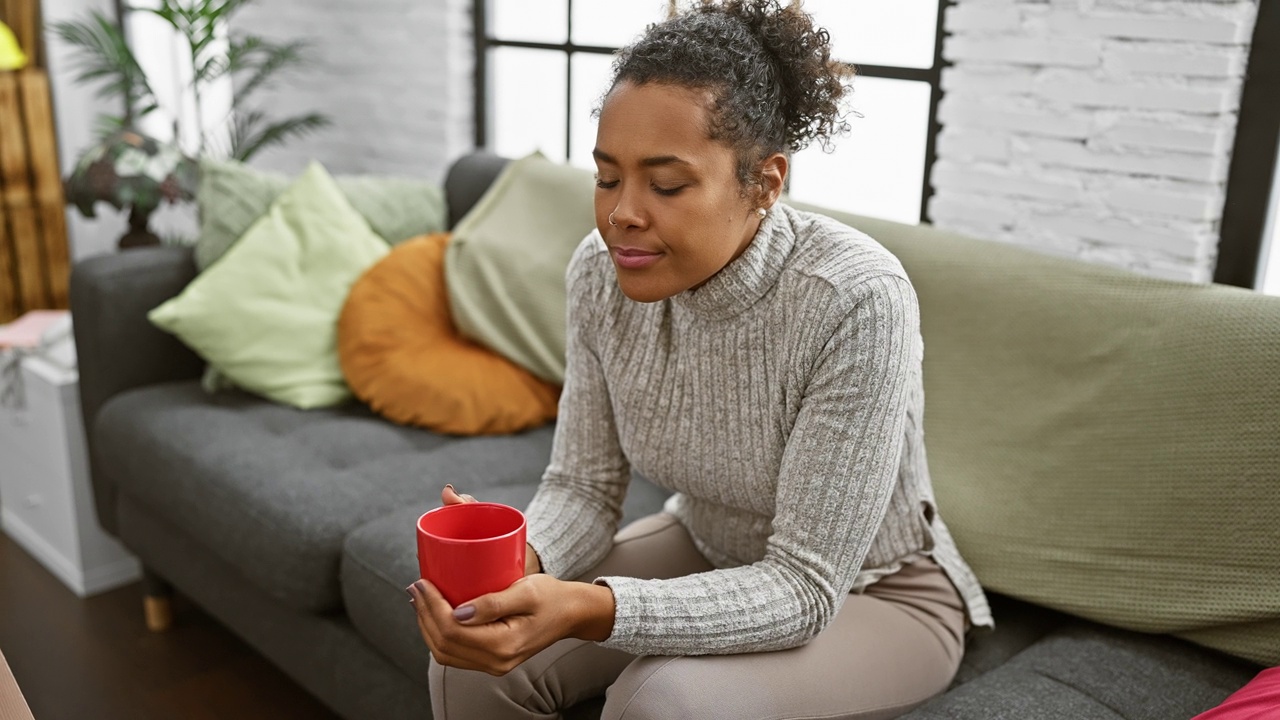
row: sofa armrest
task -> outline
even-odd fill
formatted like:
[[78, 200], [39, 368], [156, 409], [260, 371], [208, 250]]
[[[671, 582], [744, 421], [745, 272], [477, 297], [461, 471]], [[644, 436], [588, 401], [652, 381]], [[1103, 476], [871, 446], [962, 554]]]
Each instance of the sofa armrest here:
[[97, 413], [107, 400], [124, 391], [153, 383], [200, 377], [204, 362], [175, 337], [154, 327], [145, 316], [149, 311], [180, 292], [196, 275], [191, 248], [158, 247], [129, 250], [121, 253], [91, 257], [75, 264], [71, 277], [70, 298], [78, 360], [81, 409], [91, 461], [91, 475], [99, 521], [107, 531], [115, 533], [115, 490], [112, 481], [96, 468], [93, 429]]

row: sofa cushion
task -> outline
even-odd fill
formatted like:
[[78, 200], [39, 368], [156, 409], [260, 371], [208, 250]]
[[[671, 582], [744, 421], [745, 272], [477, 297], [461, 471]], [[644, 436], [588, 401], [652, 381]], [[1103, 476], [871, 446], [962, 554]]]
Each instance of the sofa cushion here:
[[275, 200], [270, 209], [220, 261], [195, 278], [181, 293], [150, 312], [147, 317], [159, 327], [174, 334], [210, 363], [211, 367], [235, 385], [280, 402], [303, 408], [333, 406], [351, 398], [340, 368], [336, 348], [336, 322], [350, 287], [365, 269], [387, 254], [388, 247], [356, 212], [321, 165], [313, 162], [297, 181]]
[[997, 624], [994, 629], [976, 628], [967, 633], [964, 656], [950, 687], [956, 687], [983, 675], [993, 670], [1073, 619], [1065, 614], [995, 593], [986, 594]]
[[915, 226], [834, 214], [880, 241], [901, 260], [919, 296], [923, 339], [928, 459], [939, 506], [961, 552], [985, 587], [1098, 622], [1145, 632], [1169, 633], [1267, 665], [1280, 664], [1280, 554], [1274, 522], [1280, 511], [1280, 459], [1275, 439], [1280, 436], [1280, 299], [1240, 288], [1168, 281]]
[[903, 717], [912, 720], [1080, 720], [1084, 718], [1103, 720], [1164, 720], [1189, 717], [1217, 704], [1257, 673], [1256, 666], [1174, 638], [1112, 629], [1089, 623], [1076, 622], [1055, 632], [997, 668], [958, 687]]
[[[267, 213], [271, 204], [295, 180], [287, 175], [263, 171], [237, 161], [206, 158], [200, 162], [200, 179], [196, 197], [201, 227], [194, 254], [197, 267], [202, 271], [220, 258], [259, 219]], [[394, 244], [419, 235], [444, 230], [447, 217], [443, 190], [438, 184], [418, 179], [361, 175], [339, 176], [333, 178], [343, 195], [368, 223], [373, 231], [387, 242]]]
[[368, 269], [353, 285], [338, 320], [338, 356], [342, 371], [353, 393], [381, 415], [396, 422], [458, 435], [505, 434], [544, 425], [556, 416], [560, 387], [548, 384], [492, 350], [459, 336], [450, 316], [443, 272], [444, 253], [450, 235], [442, 233], [406, 241]]
[[551, 426], [520, 435], [476, 438], [454, 438], [385, 422], [357, 403], [324, 410], [300, 411], [235, 391], [209, 396], [194, 381], [150, 386], [124, 393], [105, 404], [95, 423], [97, 467], [127, 495], [208, 546], [209, 550], [244, 573], [245, 578], [281, 601], [301, 610], [324, 611], [341, 607], [338, 573], [343, 538], [352, 530], [399, 507], [433, 501], [447, 482], [480, 496], [496, 486], [537, 483], [548, 461], [552, 435]]
[[580, 242], [594, 227], [592, 172], [550, 161], [537, 153], [508, 164], [483, 196], [457, 226], [446, 256], [445, 273], [452, 315], [461, 333], [491, 348], [549, 382], [562, 385], [564, 372], [566, 296], [565, 275], [568, 262]]
[[[391, 513], [352, 532], [345, 542], [341, 569], [342, 591], [346, 609], [353, 623], [369, 641], [412, 677], [425, 678], [429, 657], [421, 638], [404, 588], [419, 577], [415, 538], [415, 523], [419, 516], [440, 503], [428, 501]], [[499, 502], [521, 508], [525, 508], [536, 490], [536, 483], [483, 487], [471, 480], [459, 479], [455, 484], [459, 491], [475, 495], [478, 500]], [[660, 510], [667, 492], [638, 477], [634, 477], [624, 503], [623, 524]]]

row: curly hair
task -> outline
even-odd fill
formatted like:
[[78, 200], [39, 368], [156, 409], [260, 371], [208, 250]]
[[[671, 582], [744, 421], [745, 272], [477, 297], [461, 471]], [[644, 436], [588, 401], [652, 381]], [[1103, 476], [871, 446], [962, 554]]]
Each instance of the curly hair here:
[[817, 139], [826, 146], [830, 139], [850, 129], [841, 112], [841, 100], [846, 96], [851, 68], [831, 59], [829, 35], [825, 29], [815, 27], [811, 17], [795, 3], [783, 7], [778, 0], [701, 0], [699, 5], [667, 21], [650, 26], [640, 40], [619, 51], [613, 65], [614, 76], [609, 90], [626, 80], [635, 84], [658, 83], [709, 90], [713, 97], [709, 132], [710, 138], [728, 143], [737, 153], [737, 176], [744, 189], [759, 184], [756, 168], [763, 159], [776, 152], [796, 152]]

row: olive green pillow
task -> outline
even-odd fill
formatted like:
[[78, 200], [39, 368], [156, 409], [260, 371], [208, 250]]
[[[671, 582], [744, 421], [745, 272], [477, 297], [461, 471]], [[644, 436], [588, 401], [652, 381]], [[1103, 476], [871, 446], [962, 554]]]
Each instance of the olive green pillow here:
[[593, 205], [594, 179], [590, 171], [557, 164], [536, 153], [509, 163], [471, 211], [459, 221], [446, 254], [445, 275], [453, 319], [461, 333], [513, 361], [544, 381], [563, 384], [566, 304], [565, 273], [574, 250], [595, 226]]
[[[223, 255], [268, 209], [274, 201], [294, 180], [283, 174], [260, 171], [237, 161], [206, 159], [201, 162], [201, 174], [197, 192], [197, 203], [200, 221], [200, 236], [195, 248], [196, 266], [202, 271]], [[416, 236], [446, 230], [447, 216], [443, 191], [438, 184], [416, 179], [372, 176], [338, 176], [335, 181], [342, 194], [365, 220], [372, 231], [389, 243], [395, 244]]]
[[148, 318], [157, 326], [177, 336], [234, 385], [276, 401], [304, 409], [336, 405], [351, 397], [339, 365], [336, 344], [337, 320], [352, 284], [370, 266], [389, 252], [389, 246], [373, 232], [321, 166], [314, 163], [272, 203], [267, 211], [221, 259], [195, 278], [182, 293], [151, 311]]
[[917, 226], [838, 215], [879, 240], [900, 259], [918, 293], [924, 342], [925, 424], [928, 461], [941, 513], [966, 559], [986, 588], [1103, 623], [1140, 631], [1173, 634], [1268, 666], [1280, 663], [1280, 320], [1280, 298], [1236, 288], [1161, 280]]

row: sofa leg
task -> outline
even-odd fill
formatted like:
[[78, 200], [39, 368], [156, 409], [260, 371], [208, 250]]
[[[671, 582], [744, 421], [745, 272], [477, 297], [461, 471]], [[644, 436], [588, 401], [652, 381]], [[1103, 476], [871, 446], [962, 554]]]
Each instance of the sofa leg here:
[[168, 582], [148, 569], [144, 569], [144, 615], [147, 628], [152, 632], [158, 633], [167, 631], [171, 628], [173, 620], [172, 604], [173, 588]]

